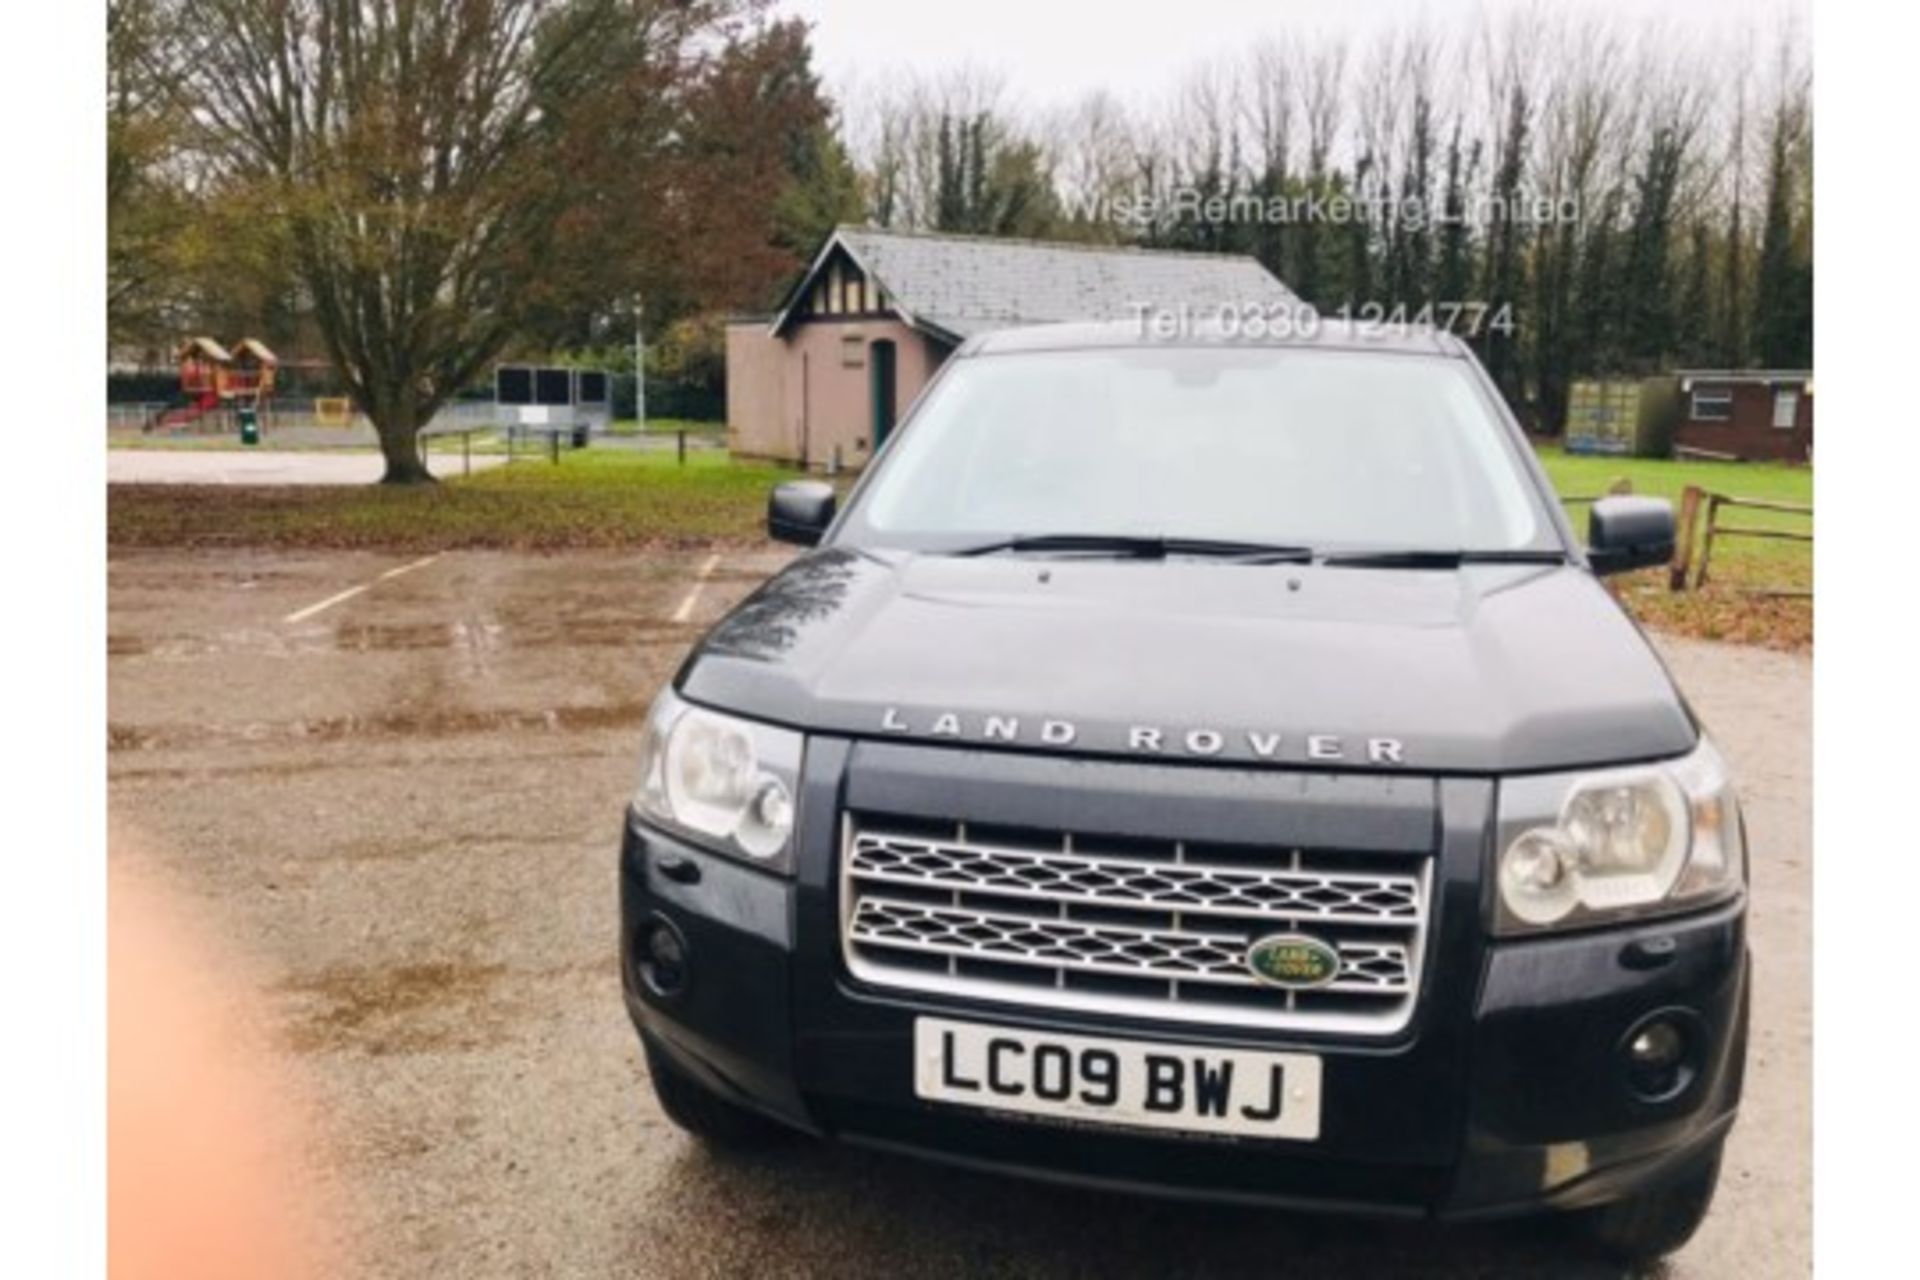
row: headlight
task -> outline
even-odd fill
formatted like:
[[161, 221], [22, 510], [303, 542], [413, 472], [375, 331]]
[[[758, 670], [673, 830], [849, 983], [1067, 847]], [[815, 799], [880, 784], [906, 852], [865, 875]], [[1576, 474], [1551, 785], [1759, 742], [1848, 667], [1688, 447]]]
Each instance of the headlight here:
[[1705, 738], [1691, 755], [1665, 764], [1582, 774], [1520, 778], [1502, 784], [1499, 863], [1496, 872], [1499, 932], [1514, 934], [1694, 908], [1734, 895], [1746, 881], [1745, 848], [1739, 808], [1724, 761]]
[[801, 737], [790, 731], [693, 707], [666, 689], [649, 712], [642, 747], [640, 783], [634, 806], [646, 817], [706, 847], [783, 873], [791, 871]]

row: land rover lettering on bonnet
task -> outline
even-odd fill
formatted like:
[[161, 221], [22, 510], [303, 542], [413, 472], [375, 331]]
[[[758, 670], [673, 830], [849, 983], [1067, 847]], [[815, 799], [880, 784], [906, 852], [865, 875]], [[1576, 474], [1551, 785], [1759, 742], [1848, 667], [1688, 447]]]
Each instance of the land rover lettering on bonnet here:
[[1746, 833], [1726, 765], [1647, 643], [1598, 579], [1658, 561], [1673, 542], [1672, 512], [1650, 499], [1601, 499], [1582, 545], [1492, 383], [1464, 345], [1442, 334], [1364, 332], [1329, 323], [1274, 339], [1189, 331], [1158, 342], [1129, 325], [1061, 325], [975, 336], [953, 354], [844, 500], [817, 480], [774, 493], [769, 531], [804, 550], [707, 633], [648, 712], [620, 856], [622, 983], [661, 1106], [674, 1122], [721, 1147], [795, 1131], [1019, 1176], [1283, 1207], [1471, 1219], [1553, 1213], [1605, 1255], [1643, 1261], [1682, 1245], [1708, 1211], [1741, 1090], [1749, 1002]]
[[[1282, 746], [1308, 761], [1331, 762], [1351, 760], [1370, 765], [1397, 765], [1404, 762], [1404, 744], [1396, 738], [1368, 737], [1354, 743], [1351, 755], [1348, 743], [1339, 734], [1284, 735], [1280, 732], [1249, 729], [1234, 735], [1212, 728], [1171, 729], [1133, 724], [1122, 730], [1127, 751], [1141, 754], [1219, 757], [1234, 748], [1260, 760], [1283, 760]], [[1024, 721], [1020, 716], [986, 713], [972, 718], [953, 711], [937, 712], [915, 721], [890, 705], [882, 714], [879, 727], [885, 733], [956, 739], [974, 738], [1011, 744], [1027, 743], [1038, 747], [1071, 748], [1080, 742], [1080, 728], [1071, 721], [1043, 717]]]

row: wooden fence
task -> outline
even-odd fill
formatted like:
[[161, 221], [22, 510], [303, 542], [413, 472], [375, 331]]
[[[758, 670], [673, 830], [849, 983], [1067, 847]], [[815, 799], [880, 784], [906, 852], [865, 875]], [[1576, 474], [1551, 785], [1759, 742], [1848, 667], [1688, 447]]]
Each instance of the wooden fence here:
[[[1746, 498], [1706, 491], [1696, 486], [1688, 486], [1683, 492], [1677, 524], [1676, 552], [1669, 570], [1669, 586], [1675, 593], [1699, 588], [1708, 584], [1712, 555], [1717, 542], [1726, 538], [1777, 539], [1813, 544], [1812, 529], [1803, 530], [1756, 526], [1721, 521], [1723, 512], [1745, 510], [1788, 514], [1812, 519], [1812, 505]], [[1786, 598], [1812, 598], [1812, 589], [1796, 587], [1759, 587], [1742, 589], [1747, 594]]]
[[1594, 503], [1605, 497], [1625, 495], [1631, 495], [1633, 491], [1631, 478], [1621, 477], [1614, 480], [1604, 492], [1597, 494], [1573, 495], [1563, 495], [1560, 500], [1564, 506], [1585, 505]]
[[[1729, 538], [1777, 539], [1813, 544], [1812, 530], [1783, 529], [1723, 522], [1723, 512], [1745, 510], [1785, 514], [1812, 519], [1812, 505], [1746, 498], [1712, 492], [1690, 485], [1683, 492], [1677, 519], [1675, 555], [1669, 566], [1669, 589], [1680, 592], [1701, 588], [1708, 583], [1713, 550], [1719, 540]], [[1605, 497], [1633, 493], [1632, 482], [1625, 477], [1615, 480], [1602, 494], [1564, 495], [1561, 502], [1568, 507], [1591, 504]], [[1812, 589], [1800, 587], [1757, 587], [1740, 589], [1746, 594], [1782, 598], [1812, 598]]]

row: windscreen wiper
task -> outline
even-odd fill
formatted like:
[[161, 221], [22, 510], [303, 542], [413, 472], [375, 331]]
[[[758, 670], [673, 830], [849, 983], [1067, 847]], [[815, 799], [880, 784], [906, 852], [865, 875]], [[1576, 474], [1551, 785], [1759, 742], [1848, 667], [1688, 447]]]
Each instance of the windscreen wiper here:
[[1322, 564], [1340, 567], [1432, 569], [1450, 569], [1469, 564], [1564, 564], [1568, 560], [1564, 552], [1534, 549], [1497, 550], [1404, 549], [1329, 554], [1322, 558]]
[[1011, 536], [949, 553], [968, 557], [1025, 552], [1102, 555], [1147, 559], [1162, 559], [1172, 556], [1213, 557], [1253, 563], [1308, 562], [1312, 557], [1312, 548], [1248, 541], [1145, 535], [1063, 534]]

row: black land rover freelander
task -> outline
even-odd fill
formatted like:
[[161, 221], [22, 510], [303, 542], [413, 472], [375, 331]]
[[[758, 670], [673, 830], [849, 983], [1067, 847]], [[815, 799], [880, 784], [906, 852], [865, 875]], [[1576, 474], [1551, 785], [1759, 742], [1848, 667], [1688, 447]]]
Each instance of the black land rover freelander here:
[[1745, 833], [1726, 767], [1645, 639], [1597, 579], [1670, 556], [1672, 511], [1644, 497], [1597, 501], [1583, 549], [1498, 392], [1462, 343], [1435, 333], [1365, 334], [1331, 324], [1286, 340], [1152, 336], [1125, 324], [1034, 328], [973, 338], [952, 357], [838, 512], [829, 486], [798, 480], [772, 494], [771, 534], [812, 547], [713, 627], [651, 709], [621, 856], [623, 984], [663, 1109], [698, 1136], [741, 1142], [774, 1125], [1044, 1179], [1234, 1201], [1461, 1219], [1563, 1209], [1607, 1253], [1644, 1258], [1682, 1245], [1706, 1213], [1741, 1089], [1748, 1006]]

